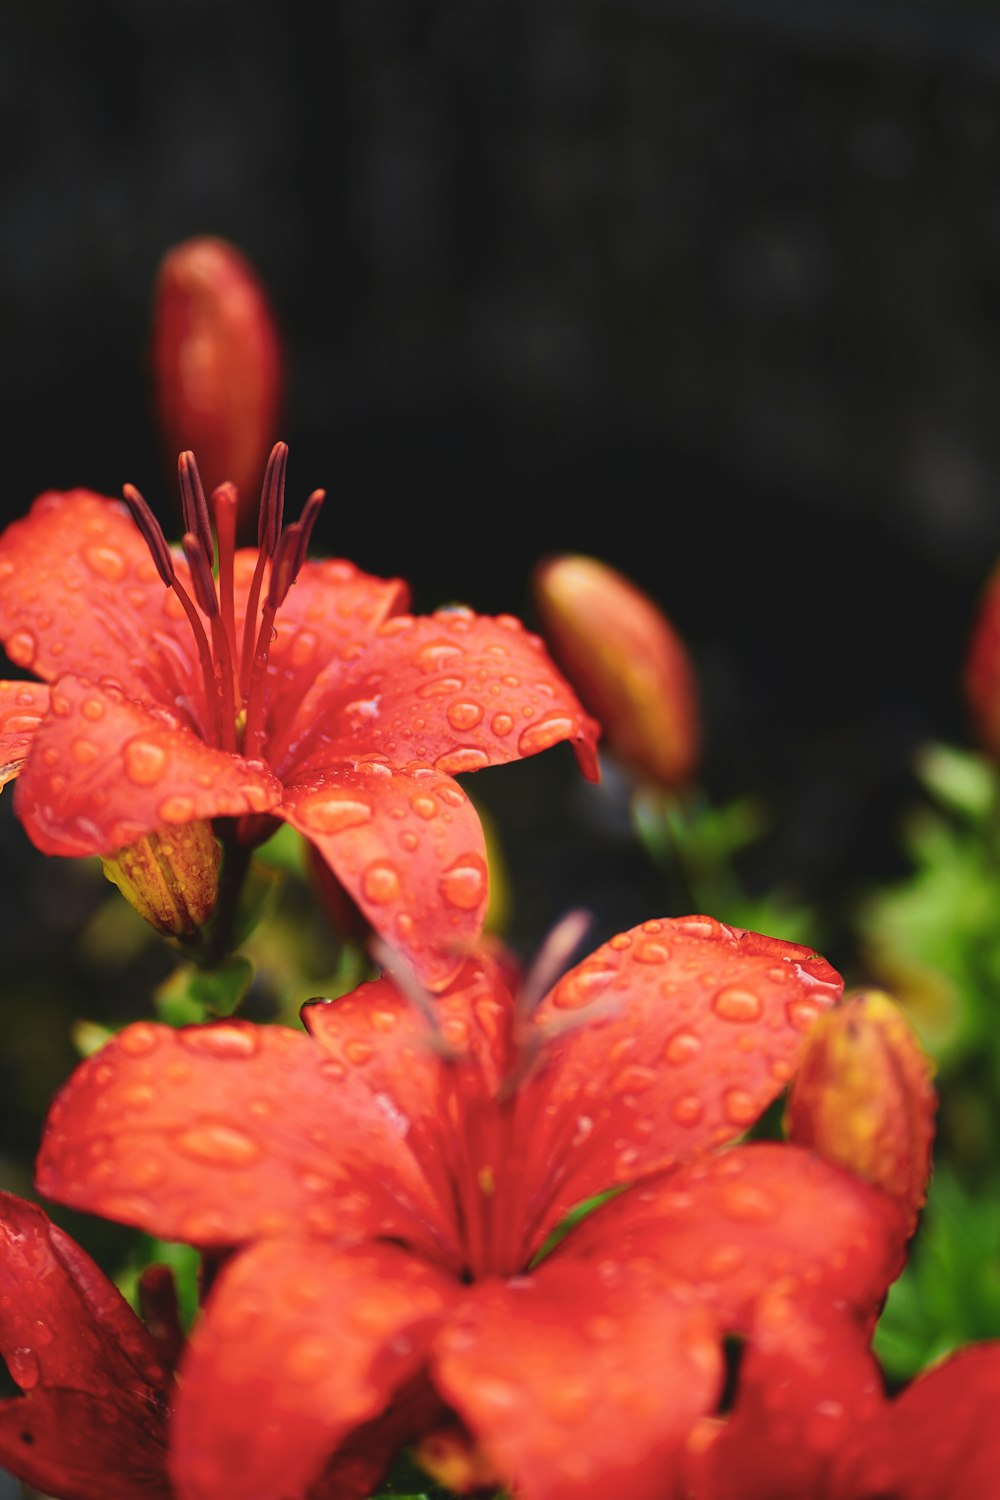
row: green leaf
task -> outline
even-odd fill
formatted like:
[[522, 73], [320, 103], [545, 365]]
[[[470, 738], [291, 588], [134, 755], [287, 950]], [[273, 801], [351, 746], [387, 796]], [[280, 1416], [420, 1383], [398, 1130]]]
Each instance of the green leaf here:
[[235, 955], [213, 969], [207, 969], [191, 964], [182, 965], [157, 987], [153, 995], [154, 1005], [160, 1018], [168, 1024], [177, 1027], [231, 1014], [247, 993], [255, 972], [253, 963], [244, 955]]

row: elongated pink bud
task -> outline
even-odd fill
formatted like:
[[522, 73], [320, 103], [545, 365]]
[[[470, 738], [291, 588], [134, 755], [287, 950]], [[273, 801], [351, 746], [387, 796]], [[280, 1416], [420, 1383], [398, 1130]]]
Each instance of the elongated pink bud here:
[[178, 451], [194, 450], [207, 493], [226, 481], [234, 483], [248, 508], [256, 506], [267, 456], [276, 439], [283, 400], [283, 354], [275, 320], [261, 282], [246, 258], [225, 240], [199, 236], [170, 249], [160, 264], [155, 287], [151, 351], [157, 416], [166, 452], [172, 464]]
[[546, 560], [534, 570], [534, 595], [550, 650], [590, 712], [600, 721], [609, 747], [628, 767], [662, 787], [675, 787], [690, 779], [698, 757], [700, 736], [695, 685], [687, 654], [677, 634], [655, 603], [627, 578], [599, 560], [579, 555], [563, 555]]

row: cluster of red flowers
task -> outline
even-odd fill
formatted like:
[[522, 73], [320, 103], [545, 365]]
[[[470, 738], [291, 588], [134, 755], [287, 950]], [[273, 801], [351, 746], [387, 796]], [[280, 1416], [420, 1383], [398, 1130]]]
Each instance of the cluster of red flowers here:
[[[0, 539], [0, 634], [11, 661], [41, 678], [0, 683], [0, 760], [28, 835], [47, 854], [95, 856], [159, 929], [215, 956], [226, 941], [227, 882], [239, 882], [251, 850], [285, 820], [313, 844], [343, 898], [377, 938], [383, 973], [344, 998], [308, 1004], [302, 1029], [230, 1019], [177, 1028], [145, 1021], [126, 1027], [78, 1068], [50, 1108], [36, 1170], [40, 1194], [202, 1252], [201, 1306], [190, 1335], [181, 1327], [170, 1273], [151, 1265], [140, 1280], [140, 1318], [81, 1250], [32, 1203], [0, 1197], [0, 1349], [20, 1393], [0, 1404], [0, 1463], [59, 1500], [360, 1500], [373, 1492], [402, 1448], [456, 1493], [511, 1491], [522, 1500], [599, 1500], [617, 1487], [632, 1500], [874, 1500], [994, 1493], [1000, 1447], [987, 1413], [1000, 1387], [1000, 1347], [968, 1350], [889, 1400], [870, 1346], [875, 1322], [916, 1223], [929, 1169], [934, 1101], [924, 1057], [885, 996], [843, 998], [841, 977], [811, 950], [697, 916], [656, 919], [615, 937], [564, 973], [578, 930], [558, 932], [526, 977], [481, 941], [489, 878], [482, 827], [457, 775], [571, 742], [586, 776], [597, 776], [597, 726], [540, 643], [516, 621], [451, 608], [420, 619], [406, 613], [406, 586], [305, 556], [321, 493], [287, 526], [283, 514], [286, 450], [279, 443], [267, 465], [256, 548], [236, 549], [237, 493], [224, 482], [206, 499], [191, 453], [181, 454], [184, 543], [172, 550], [142, 496], [127, 486], [123, 503], [82, 491], [46, 495]], [[672, 773], [691, 764], [695, 740], [681, 713], [655, 735]], [[788, 1086], [787, 1140], [741, 1140]], [[666, 678], [684, 675], [671, 639]], [[648, 671], [634, 690], [656, 696]]]

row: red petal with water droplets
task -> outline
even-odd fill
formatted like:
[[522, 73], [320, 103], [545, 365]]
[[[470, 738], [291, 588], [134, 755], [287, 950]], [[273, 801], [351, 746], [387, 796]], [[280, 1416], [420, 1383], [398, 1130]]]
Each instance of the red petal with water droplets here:
[[164, 1471], [166, 1374], [157, 1360], [156, 1346], [124, 1300], [91, 1260], [35, 1206], [5, 1193], [0, 1195], [0, 1352], [24, 1396], [0, 1404], [0, 1462], [37, 1487], [72, 1500], [168, 1495]]
[[394, 1245], [373, 1244], [342, 1251], [318, 1242], [291, 1239], [260, 1244], [242, 1253], [225, 1269], [193, 1334], [182, 1366], [181, 1393], [172, 1432], [172, 1472], [181, 1500], [281, 1500], [317, 1480], [326, 1459], [353, 1429], [384, 1410], [398, 1389], [423, 1365], [428, 1345], [460, 1289], [458, 1284]]
[[802, 1496], [827, 1495], [824, 1483], [833, 1455], [847, 1443], [857, 1427], [879, 1413], [885, 1405], [883, 1379], [864, 1332], [844, 1310], [822, 1302], [804, 1303], [780, 1284], [773, 1292], [765, 1292], [757, 1311], [753, 1336], [745, 1346], [739, 1367], [734, 1408], [727, 1419], [710, 1425], [717, 1431], [704, 1447], [696, 1435], [688, 1455], [687, 1492], [701, 1500], [801, 1500]]
[[331, 760], [377, 752], [399, 769], [415, 759], [434, 764], [439, 771], [453, 775], [523, 758], [569, 740], [585, 776], [597, 780], [596, 744], [598, 729], [552, 662], [539, 638], [527, 632], [514, 617], [484, 618], [460, 609], [418, 618], [402, 614], [383, 623], [355, 655], [331, 665], [316, 680], [297, 717], [294, 762], [297, 767], [321, 767]]
[[1000, 1342], [995, 1341], [965, 1348], [913, 1382], [867, 1430], [859, 1431], [835, 1458], [827, 1492], [830, 1500], [862, 1500], [866, 1496], [891, 1495], [896, 1500], [956, 1500], [960, 1497], [985, 1497], [995, 1495], [1000, 1464], [1000, 1429], [995, 1418], [1000, 1398]]
[[522, 1500], [600, 1500], [616, 1491], [634, 1500], [660, 1500], [679, 1447], [691, 1424], [714, 1403], [722, 1376], [718, 1344], [702, 1315], [637, 1276], [630, 1285], [609, 1292], [594, 1267], [564, 1263], [509, 1282], [491, 1280], [471, 1288], [435, 1347], [432, 1377], [447, 1400], [457, 1410], [500, 1473], [508, 1475]]
[[162, 1238], [209, 1246], [234, 1245], [250, 1239], [306, 1231], [319, 1235], [383, 1234], [404, 1237], [434, 1252], [438, 1245], [438, 1210], [400, 1132], [399, 1121], [355, 1079], [304, 1035], [286, 1028], [231, 1021], [179, 1030], [144, 1022], [127, 1028], [78, 1068], [51, 1107], [35, 1174], [39, 1190], [55, 1200], [134, 1225]]
[[[192, 634], [176, 597], [163, 585], [140, 533], [123, 504], [81, 489], [64, 493], [48, 492], [35, 501], [28, 516], [10, 525], [0, 538], [0, 637], [11, 660], [50, 682], [66, 672], [114, 680], [128, 695], [141, 701], [171, 705], [179, 698], [200, 695], [200, 676]], [[178, 564], [178, 573], [186, 577], [186, 567]]]
[[50, 712], [37, 732], [15, 793], [15, 809], [36, 846], [49, 854], [76, 856], [112, 853], [154, 830], [217, 816], [237, 816], [268, 811], [280, 800], [280, 786], [264, 767], [207, 745], [186, 728], [170, 727], [162, 710], [149, 710], [122, 697], [116, 690], [74, 677], [64, 677], [51, 689]]
[[0, 680], [0, 788], [16, 777], [22, 768], [39, 724], [48, 710], [49, 688], [38, 683]]
[[757, 1142], [680, 1167], [605, 1204], [575, 1227], [553, 1254], [558, 1259], [596, 1258], [603, 1266], [608, 1285], [627, 1284], [632, 1263], [650, 1265], [669, 1287], [685, 1284], [710, 1311], [720, 1330], [752, 1336], [761, 1295], [780, 1284], [792, 1299], [842, 1301], [869, 1330], [888, 1287], [902, 1269], [907, 1232], [906, 1215], [890, 1197], [799, 1147]]
[[753, 1124], [793, 1074], [810, 1023], [842, 994], [843, 981], [825, 960], [804, 947], [726, 926], [705, 916], [650, 921], [612, 939], [564, 976], [534, 1014], [537, 1040], [544, 1043], [548, 1066], [533, 1086], [538, 1120], [525, 1111], [525, 1148], [551, 1199], [537, 1242], [574, 1204], [602, 1190], [631, 1181], [732, 1139]]
[[410, 772], [394, 771], [380, 759], [342, 764], [307, 782], [286, 786], [281, 816], [312, 841], [374, 929], [406, 959], [426, 986], [441, 989], [456, 975], [482, 929], [489, 895], [485, 841], [478, 815], [464, 792], [451, 778], [425, 768]]

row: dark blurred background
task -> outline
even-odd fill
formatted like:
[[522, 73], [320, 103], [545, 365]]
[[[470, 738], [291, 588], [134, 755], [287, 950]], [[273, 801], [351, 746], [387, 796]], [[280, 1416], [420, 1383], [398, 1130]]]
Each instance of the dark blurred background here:
[[[790, 881], [816, 903], [846, 910], [850, 891], [899, 870], [898, 821], [914, 792], [912, 753], [926, 738], [968, 740], [958, 673], [977, 596], [1000, 549], [1000, 16], [992, 4], [827, 0], [341, 0], [315, 7], [271, 0], [0, 0], [0, 363], [7, 452], [2, 519], [18, 516], [42, 488], [81, 484], [115, 494], [128, 479], [165, 507], [173, 504], [152, 421], [146, 359], [151, 289], [160, 255], [190, 234], [221, 233], [245, 250], [267, 284], [287, 338], [292, 493], [329, 488], [319, 548], [411, 580], [420, 610], [451, 600], [531, 618], [530, 568], [546, 552], [584, 550], [620, 567], [658, 599], [688, 643], [700, 680], [707, 734], [703, 782], [712, 798], [759, 794], [774, 820], [749, 878]], [[474, 780], [503, 823], [525, 942], [569, 905], [591, 904], [609, 928], [655, 914], [656, 884], [634, 848], [580, 830], [570, 760], [560, 752]], [[74, 935], [72, 877], [49, 868], [12, 821], [9, 796], [0, 807], [9, 892], [1, 927], [14, 968], [52, 910], [46, 961]], [[850, 966], [846, 929], [833, 928], [834, 960]]]

